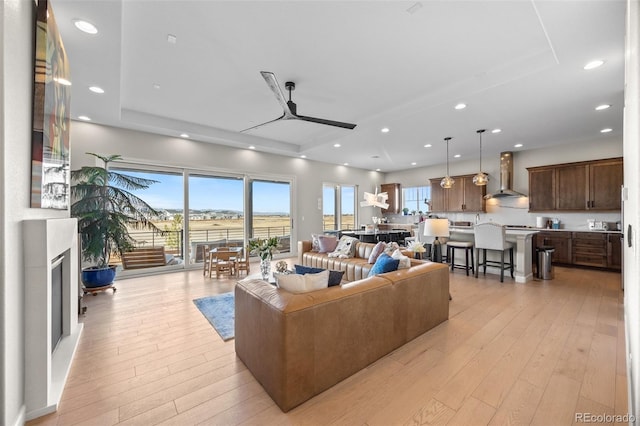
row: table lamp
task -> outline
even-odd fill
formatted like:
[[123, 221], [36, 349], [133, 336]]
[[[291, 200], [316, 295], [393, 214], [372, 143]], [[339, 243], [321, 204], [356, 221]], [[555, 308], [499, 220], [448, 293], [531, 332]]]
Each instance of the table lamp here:
[[442, 253], [441, 242], [439, 241], [439, 237], [449, 237], [450, 234], [449, 229], [449, 219], [426, 219], [424, 222], [424, 236], [436, 237], [432, 245], [432, 249], [431, 258], [433, 262], [442, 263]]

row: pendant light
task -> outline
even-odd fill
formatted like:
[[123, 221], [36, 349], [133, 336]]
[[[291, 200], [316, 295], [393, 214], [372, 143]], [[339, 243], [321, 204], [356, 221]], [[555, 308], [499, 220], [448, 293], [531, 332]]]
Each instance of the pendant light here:
[[488, 175], [482, 172], [482, 134], [487, 130], [481, 129], [476, 131], [479, 135], [480, 142], [479, 143], [479, 158], [480, 158], [479, 162], [480, 168], [479, 166], [479, 171], [473, 178], [473, 183], [478, 186], [482, 186], [487, 185], [489, 180]]
[[449, 137], [445, 137], [444, 139], [446, 142], [446, 149], [447, 153], [446, 162], [446, 176], [442, 179], [440, 183], [441, 187], [445, 189], [449, 189], [454, 185], [455, 181], [454, 179], [449, 176], [449, 141], [453, 138]]

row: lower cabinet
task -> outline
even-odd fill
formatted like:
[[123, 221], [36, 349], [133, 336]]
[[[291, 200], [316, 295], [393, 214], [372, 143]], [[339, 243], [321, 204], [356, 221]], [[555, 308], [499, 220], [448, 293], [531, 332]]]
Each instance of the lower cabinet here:
[[622, 257], [621, 233], [592, 232], [546, 231], [542, 231], [535, 235], [535, 247], [546, 245], [554, 246], [553, 260], [554, 264], [587, 266], [611, 269], [621, 271]]

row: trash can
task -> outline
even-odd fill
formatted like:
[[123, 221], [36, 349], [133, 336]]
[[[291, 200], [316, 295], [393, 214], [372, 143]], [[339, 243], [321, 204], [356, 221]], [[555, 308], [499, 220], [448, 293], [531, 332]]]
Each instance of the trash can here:
[[537, 279], [550, 280], [554, 278], [554, 274], [552, 262], [552, 255], [554, 251], [554, 247], [550, 246], [541, 246], [536, 248], [537, 254]]

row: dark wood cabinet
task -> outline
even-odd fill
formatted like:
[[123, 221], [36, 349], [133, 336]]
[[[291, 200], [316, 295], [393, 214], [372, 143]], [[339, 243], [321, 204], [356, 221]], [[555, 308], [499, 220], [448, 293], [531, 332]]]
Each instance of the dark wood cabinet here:
[[600, 211], [621, 210], [621, 187], [623, 183], [623, 158], [610, 159], [528, 168], [529, 174], [529, 196], [530, 202], [529, 211], [533, 212], [544, 211]]
[[433, 179], [430, 180], [431, 186], [431, 212], [482, 212], [486, 211], [486, 201], [483, 199], [486, 194], [486, 186], [476, 186], [473, 182], [473, 175], [465, 175], [461, 176], [451, 176], [456, 181], [451, 189], [443, 189], [440, 185], [441, 178]]
[[572, 246], [573, 264], [577, 265], [601, 267], [607, 267], [608, 263], [607, 254], [607, 234], [591, 232], [573, 232]]
[[563, 231], [554, 231], [552, 232], [540, 232], [536, 234], [535, 245], [537, 247], [545, 245], [549, 245], [554, 247], [554, 252], [552, 256], [552, 262], [555, 264], [572, 264], [572, 233]]
[[389, 204], [389, 209], [381, 209], [382, 213], [398, 214], [401, 210], [401, 185], [397, 183], [389, 183], [387, 184], [381, 184], [381, 192], [386, 192], [388, 195], [387, 203]]
[[556, 189], [555, 180], [555, 169], [551, 167], [547, 168], [539, 168], [529, 171], [529, 211], [538, 211], [555, 210], [555, 193]]
[[607, 237], [607, 254], [608, 262], [607, 266], [608, 268], [620, 271], [622, 268], [622, 242], [623, 242], [621, 233], [610, 233]]

